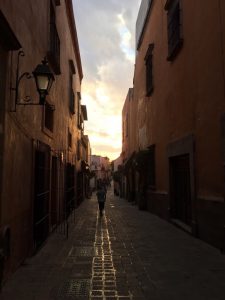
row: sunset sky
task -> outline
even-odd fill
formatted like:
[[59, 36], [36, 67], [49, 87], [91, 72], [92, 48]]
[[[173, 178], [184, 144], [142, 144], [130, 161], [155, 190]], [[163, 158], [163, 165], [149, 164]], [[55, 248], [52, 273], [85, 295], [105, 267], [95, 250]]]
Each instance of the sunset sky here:
[[122, 132], [121, 117], [123, 104], [127, 94], [128, 88], [132, 86], [135, 52], [135, 24], [141, 0], [73, 0], [75, 17], [84, 76], [82, 83], [82, 103], [87, 105], [88, 116], [88, 120], [85, 124], [85, 131], [89, 136], [92, 150], [92, 154], [107, 156], [111, 159], [115, 159], [120, 155], [122, 140]]

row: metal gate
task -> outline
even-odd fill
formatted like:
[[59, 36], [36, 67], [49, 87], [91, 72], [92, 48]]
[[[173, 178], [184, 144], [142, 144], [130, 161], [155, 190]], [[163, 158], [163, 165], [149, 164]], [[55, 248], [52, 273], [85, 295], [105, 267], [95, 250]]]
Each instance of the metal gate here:
[[170, 158], [170, 164], [171, 176], [170, 181], [171, 185], [172, 217], [181, 221], [186, 224], [191, 225], [192, 214], [191, 203], [191, 198], [190, 175], [190, 171], [189, 156], [187, 153], [186, 155], [182, 155]]

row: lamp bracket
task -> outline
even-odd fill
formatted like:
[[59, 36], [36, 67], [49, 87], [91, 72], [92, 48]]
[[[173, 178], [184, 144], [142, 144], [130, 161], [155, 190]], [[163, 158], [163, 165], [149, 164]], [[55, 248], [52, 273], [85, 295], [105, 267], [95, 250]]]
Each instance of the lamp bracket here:
[[32, 102], [32, 100], [30, 96], [25, 96], [25, 98], [23, 99], [18, 99], [19, 95], [19, 87], [20, 83], [23, 78], [30, 79], [34, 77], [29, 72], [25, 72], [21, 74], [20, 73], [20, 58], [25, 56], [24, 50], [20, 49], [17, 55], [17, 59], [16, 76], [16, 80], [15, 87], [11, 87], [11, 90], [15, 91], [14, 105], [14, 109], [9, 111], [14, 112], [16, 112], [16, 106], [19, 105], [24, 105], [22, 106], [29, 105], [39, 105], [41, 104], [37, 103]]
[[17, 84], [18, 82], [18, 86], [20, 82], [23, 77], [27, 77], [25, 78], [30, 79], [32, 78], [32, 75], [30, 73], [26, 72], [25, 72], [19, 76], [18, 80]]

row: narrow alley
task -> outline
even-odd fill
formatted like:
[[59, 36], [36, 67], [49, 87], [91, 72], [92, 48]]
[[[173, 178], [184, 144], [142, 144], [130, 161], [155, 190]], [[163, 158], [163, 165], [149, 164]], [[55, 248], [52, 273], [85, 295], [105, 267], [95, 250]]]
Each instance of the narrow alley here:
[[220, 253], [218, 249], [214, 248], [200, 240], [196, 239], [170, 224], [147, 212], [139, 211], [127, 201], [114, 196], [111, 188], [107, 194], [107, 200], [105, 213], [101, 219], [98, 215], [96, 195], [82, 203], [75, 213], [75, 218], [70, 220], [68, 240], [59, 230], [55, 231], [40, 251], [34, 256], [26, 261], [8, 281], [2, 289], [1, 300], [42, 300], [53, 299], [57, 300], [66, 299], [154, 299], [166, 300], [187, 299], [209, 300], [224, 299], [225, 291], [225, 256]]

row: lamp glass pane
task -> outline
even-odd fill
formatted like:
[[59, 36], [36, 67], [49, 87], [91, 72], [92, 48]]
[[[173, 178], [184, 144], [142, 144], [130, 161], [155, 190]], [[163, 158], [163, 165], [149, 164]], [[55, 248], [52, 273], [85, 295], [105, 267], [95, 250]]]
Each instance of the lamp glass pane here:
[[49, 81], [47, 91], [48, 93], [50, 90], [53, 82], [52, 78], [49, 78]]
[[46, 91], [48, 87], [48, 78], [47, 76], [39, 75], [37, 77], [37, 81], [38, 89], [41, 90]]

